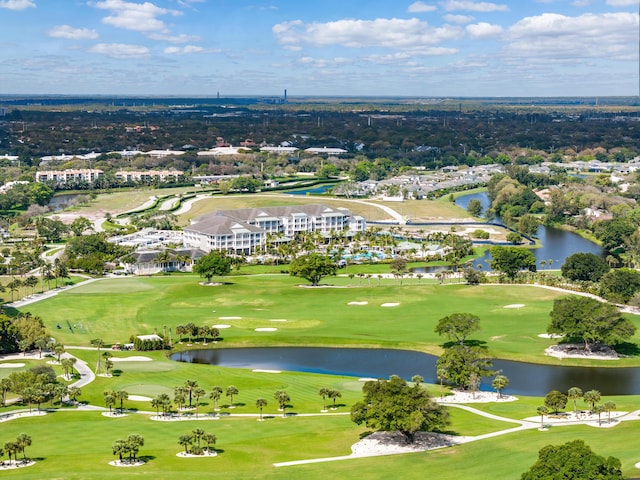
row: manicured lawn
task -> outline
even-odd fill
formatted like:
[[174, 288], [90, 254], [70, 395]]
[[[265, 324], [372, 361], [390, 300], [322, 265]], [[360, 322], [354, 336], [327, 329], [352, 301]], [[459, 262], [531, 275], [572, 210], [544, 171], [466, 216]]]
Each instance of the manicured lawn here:
[[[544, 363], [561, 363], [542, 353], [554, 341], [537, 337], [546, 331], [553, 300], [564, 293], [522, 285], [505, 286], [493, 285], [478, 286], [418, 284], [417, 279], [406, 280], [401, 287], [394, 279], [378, 285], [376, 278], [370, 281], [340, 277], [325, 279], [335, 288], [301, 288], [301, 280], [286, 275], [228, 276], [224, 285], [212, 287], [199, 285], [199, 278], [192, 276], [106, 279], [62, 293], [55, 297], [21, 308], [42, 317], [57, 340], [69, 345], [89, 345], [92, 338], [102, 338], [107, 344], [128, 342], [131, 335], [158, 332], [189, 322], [200, 324], [230, 324], [231, 328], [222, 331], [224, 346], [307, 345], [328, 346], [370, 346], [410, 349], [439, 354], [445, 340], [433, 332], [438, 320], [451, 313], [470, 312], [480, 316], [482, 330], [473, 335], [473, 339], [484, 343], [494, 357]], [[640, 365], [640, 358], [628, 358], [616, 362], [616, 366]], [[277, 332], [256, 332], [255, 328], [275, 327]], [[574, 365], [590, 364], [585, 360], [573, 360]], [[515, 304], [525, 304], [520, 308], [503, 308]], [[367, 302], [367, 305], [350, 305], [351, 302]], [[392, 307], [382, 308], [382, 304], [397, 304]], [[637, 317], [629, 317], [636, 323], [640, 322]], [[287, 321], [274, 323], [273, 318]]]

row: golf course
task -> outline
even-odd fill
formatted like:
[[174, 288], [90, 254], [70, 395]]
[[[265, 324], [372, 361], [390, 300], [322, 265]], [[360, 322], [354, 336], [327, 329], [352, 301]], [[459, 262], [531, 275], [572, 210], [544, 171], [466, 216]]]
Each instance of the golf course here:
[[[109, 349], [114, 363], [110, 376], [99, 376], [82, 388], [78, 406], [59, 407], [43, 416], [12, 419], [1, 423], [1, 443], [27, 431], [34, 440], [27, 453], [36, 463], [28, 467], [0, 471], [5, 478], [172, 478], [183, 473], [194, 478], [218, 476], [226, 478], [383, 478], [399, 473], [410, 478], [513, 478], [533, 464], [541, 447], [581, 438], [601, 455], [620, 458], [625, 475], [633, 475], [640, 457], [635, 445], [640, 423], [632, 420], [609, 423], [613, 428], [598, 428], [592, 424], [559, 425], [539, 432], [536, 409], [544, 399], [520, 396], [513, 402], [470, 403], [475, 412], [449, 407], [452, 421], [447, 433], [466, 440], [460, 445], [425, 452], [350, 458], [351, 447], [370, 432], [350, 421], [349, 407], [362, 399], [362, 379], [346, 376], [236, 368], [171, 361], [167, 351], [110, 351], [109, 345], [129, 343], [132, 336], [172, 332], [174, 351], [234, 347], [344, 347], [396, 349], [441, 354], [446, 340], [433, 331], [440, 318], [460, 311], [478, 315], [481, 329], [470, 337], [497, 358], [551, 364], [617, 367], [640, 366], [640, 359], [632, 356], [612, 362], [580, 359], [559, 359], [543, 355], [545, 349], [557, 341], [538, 336], [546, 331], [554, 300], [568, 293], [524, 285], [482, 285], [440, 284], [412, 279], [400, 283], [394, 278], [355, 279], [344, 276], [324, 278], [321, 288], [308, 288], [301, 279], [282, 274], [224, 276], [216, 286], [203, 285], [199, 276], [189, 275], [102, 279], [64, 290], [55, 296], [18, 308], [39, 317], [68, 352], [93, 370], [99, 355]], [[175, 388], [190, 380], [207, 391], [179, 421], [162, 420], [149, 400], [165, 393], [171, 398]], [[177, 438], [197, 428], [216, 434], [216, 457], [184, 458], [176, 456], [182, 449]], [[145, 463], [135, 469], [111, 467], [113, 442], [132, 433], [145, 437], [138, 455]], [[219, 327], [220, 338], [204, 346], [201, 339], [178, 338], [175, 327], [187, 323]], [[626, 420], [640, 419], [634, 412], [640, 408], [640, 398], [635, 396], [606, 397]], [[103, 391], [127, 391], [123, 415], [106, 416]], [[2, 363], [14, 363], [16, 368], [0, 368], [0, 378], [46, 361], [36, 353]], [[335, 409], [325, 409], [319, 391], [322, 387], [339, 391]], [[231, 398], [223, 394], [215, 404], [208, 394], [215, 385], [225, 389], [232, 384], [239, 392]], [[285, 416], [279, 409], [273, 393], [285, 390], [290, 397]], [[263, 422], [258, 422], [258, 398], [266, 399]], [[91, 342], [98, 337], [105, 343], [101, 353], [91, 348]], [[441, 395], [439, 385], [425, 385], [435, 398]], [[23, 406], [2, 407], [0, 414], [7, 414]], [[490, 434], [513, 429], [524, 422], [522, 429], [495, 436]], [[274, 465], [299, 461], [311, 462], [285, 466]], [[640, 318], [628, 316], [638, 326]], [[414, 372], [425, 377], [433, 372]], [[579, 409], [588, 406], [580, 399]]]

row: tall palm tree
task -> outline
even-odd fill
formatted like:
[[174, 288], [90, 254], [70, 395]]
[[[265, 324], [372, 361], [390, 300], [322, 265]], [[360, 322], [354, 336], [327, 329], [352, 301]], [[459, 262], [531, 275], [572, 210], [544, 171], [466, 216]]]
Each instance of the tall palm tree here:
[[572, 387], [568, 389], [567, 396], [569, 399], [573, 401], [574, 409], [574, 414], [578, 413], [577, 412], [577, 400], [583, 397], [583, 392], [581, 388], [577, 387]]
[[327, 411], [326, 406], [326, 398], [328, 395], [330, 391], [330, 389], [325, 387], [321, 387], [319, 391], [319, 395], [320, 395], [323, 401], [323, 405], [322, 412], [326, 412]]
[[178, 443], [185, 448], [185, 454], [189, 454], [189, 446], [191, 445], [192, 441], [192, 436], [189, 434], [184, 434], [179, 436]]
[[286, 410], [287, 404], [290, 400], [290, 398], [287, 392], [282, 390], [278, 390], [274, 395], [274, 397], [279, 404], [279, 408], [283, 413], [283, 418], [286, 418]]
[[200, 447], [202, 437], [204, 436], [206, 432], [202, 429], [201, 428], [197, 428], [191, 431], [193, 432], [191, 433], [193, 440], [197, 442], [197, 446]]
[[120, 405], [120, 413], [123, 414], [123, 404], [124, 400], [127, 400], [129, 396], [127, 391], [122, 390], [120, 391], [115, 392], [115, 396], [118, 401], [119, 399]]
[[58, 364], [61, 364], [61, 355], [66, 352], [65, 351], [64, 345], [59, 343], [55, 343], [53, 347], [53, 351], [57, 358]]
[[21, 433], [16, 439], [16, 444], [20, 452], [21, 451], [22, 451], [24, 460], [26, 460], [26, 447], [31, 446], [32, 444], [32, 437], [25, 433]]
[[101, 363], [100, 349], [104, 346], [104, 343], [102, 339], [98, 338], [96, 339], [91, 340], [91, 345], [95, 347], [97, 350], [97, 363], [95, 373], [99, 375]]
[[109, 409], [109, 413], [111, 416], [113, 404], [114, 406], [116, 402], [116, 393], [111, 390], [107, 390], [103, 392], [103, 393], [105, 404]]
[[218, 410], [219, 410], [218, 405], [218, 401], [220, 398], [223, 392], [222, 388], [218, 386], [214, 386], [209, 396], [210, 399], [214, 400], [214, 412]]
[[136, 457], [140, 447], [144, 445], [144, 439], [141, 435], [135, 434], [130, 434], [127, 438], [126, 442], [130, 455], [130, 459], [132, 455], [133, 462], [136, 462]]
[[617, 407], [614, 401], [607, 401], [602, 405], [603, 409], [607, 412], [608, 416], [608, 423], [611, 423], [611, 412], [612, 410], [616, 410]]
[[336, 410], [337, 408], [336, 403], [336, 399], [342, 397], [342, 395], [340, 391], [333, 389], [331, 389], [328, 394], [328, 397], [333, 400], [333, 403], [332, 410]]
[[210, 451], [212, 450], [211, 445], [213, 445], [216, 443], [217, 439], [216, 435], [211, 433], [206, 433], [202, 436], [202, 440], [206, 443], [207, 447], [207, 450]]
[[259, 416], [259, 421], [263, 421], [263, 417], [262, 415], [263, 409], [266, 405], [267, 407], [267, 400], [263, 398], [258, 398], [256, 401], [256, 407], [259, 408], [260, 413]]
[[198, 417], [199, 403], [199, 398], [200, 398], [206, 394], [205, 390], [201, 387], [195, 387], [192, 392], [195, 399], [196, 418]]
[[69, 398], [74, 402], [72, 403], [76, 404], [77, 399], [81, 394], [82, 393], [80, 388], [75, 386], [70, 386], [68, 392]]
[[239, 393], [239, 391], [236, 386], [231, 385], [229, 386], [228, 386], [225, 393], [227, 397], [230, 397], [230, 404], [229, 408], [235, 408], [233, 402], [233, 397]]
[[193, 407], [192, 406], [192, 401], [193, 391], [197, 386], [198, 388], [198, 382], [194, 380], [189, 380], [189, 379], [185, 381], [185, 383], [184, 388], [188, 395], [189, 404], [189, 408]]
[[119, 461], [122, 462], [123, 460], [123, 455], [127, 452], [127, 448], [126, 441], [121, 439], [119, 439], [114, 442], [112, 446], [112, 451], [114, 455], [118, 455], [119, 457]]
[[544, 428], [544, 416], [548, 414], [549, 413], [549, 409], [545, 406], [539, 406], [537, 409], [537, 413], [540, 415], [541, 419], [541, 423], [540, 427], [541, 429]]
[[8, 377], [7, 377], [0, 379], [0, 406], [5, 406], [6, 402], [6, 394], [11, 390], [13, 383]]

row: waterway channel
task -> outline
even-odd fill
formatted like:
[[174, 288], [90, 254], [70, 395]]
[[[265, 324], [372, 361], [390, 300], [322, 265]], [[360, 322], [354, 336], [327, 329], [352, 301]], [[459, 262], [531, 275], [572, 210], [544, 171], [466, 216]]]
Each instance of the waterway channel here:
[[[207, 364], [235, 368], [294, 371], [369, 378], [386, 378], [394, 374], [409, 380], [415, 374], [422, 375], [427, 383], [438, 383], [436, 376], [436, 356], [408, 350], [310, 347], [258, 347], [254, 348], [225, 348], [185, 351], [171, 355], [172, 360], [191, 363]], [[494, 370], [501, 370], [511, 381], [505, 392], [518, 395], [543, 396], [551, 390], [567, 391], [571, 387], [578, 386], [584, 391], [595, 389], [606, 395], [621, 395], [640, 394], [640, 368], [581, 367], [533, 364], [504, 360], [494, 360]], [[484, 379], [481, 390], [491, 390], [490, 379]]]

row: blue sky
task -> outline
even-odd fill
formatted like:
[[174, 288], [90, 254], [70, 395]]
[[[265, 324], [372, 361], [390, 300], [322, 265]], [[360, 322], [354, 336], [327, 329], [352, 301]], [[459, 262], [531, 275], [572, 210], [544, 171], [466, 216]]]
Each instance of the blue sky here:
[[281, 94], [285, 87], [290, 95], [402, 96], [609, 96], [638, 94], [638, 0], [408, 0], [41, 0], [0, 0], [0, 94], [22, 94], [217, 95]]

